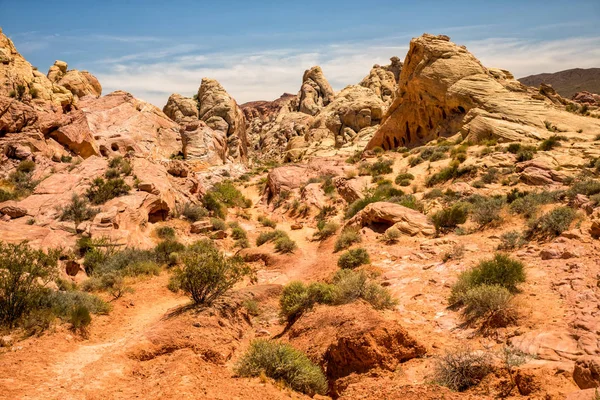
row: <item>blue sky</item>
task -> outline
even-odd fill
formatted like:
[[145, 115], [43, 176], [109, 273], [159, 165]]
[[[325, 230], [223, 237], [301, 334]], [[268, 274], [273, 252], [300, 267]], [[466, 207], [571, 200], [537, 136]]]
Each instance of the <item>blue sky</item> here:
[[394, 55], [404, 58], [410, 39], [425, 32], [449, 35], [454, 42], [466, 45], [485, 65], [509, 69], [518, 77], [541, 72], [551, 72], [574, 67], [600, 67], [600, 1], [539, 1], [535, 0], [505, 1], [372, 1], [339, 0], [331, 1], [154, 1], [56, 1], [0, 0], [0, 25], [24, 56], [43, 72], [57, 59], [67, 61], [70, 68], [89, 70], [101, 80], [105, 94], [121, 88], [162, 108], [170, 93], [176, 92], [190, 96], [196, 92], [202, 76], [217, 78], [239, 102], [275, 98], [284, 92], [295, 92], [299, 89], [303, 70], [320, 64], [335, 90], [358, 82], [375, 63], [384, 64]]

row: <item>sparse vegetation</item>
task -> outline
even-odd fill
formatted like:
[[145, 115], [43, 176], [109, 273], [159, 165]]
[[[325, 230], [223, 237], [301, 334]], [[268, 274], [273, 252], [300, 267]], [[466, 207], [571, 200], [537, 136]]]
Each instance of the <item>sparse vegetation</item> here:
[[530, 239], [548, 239], [558, 236], [569, 228], [576, 216], [576, 211], [566, 206], [560, 206], [562, 207], [557, 207], [536, 219], [530, 221], [527, 236]]
[[401, 235], [401, 233], [399, 229], [393, 226], [389, 228], [388, 228], [382, 236], [381, 238], [382, 242], [389, 245], [394, 244], [397, 242]]
[[286, 254], [294, 252], [297, 248], [297, 244], [291, 239], [286, 235], [287, 236], [282, 236], [275, 239], [274, 244], [275, 249], [276, 251], [281, 253]]
[[173, 228], [169, 226], [160, 226], [155, 229], [156, 235], [161, 239], [175, 239], [176, 234], [174, 228]]
[[398, 175], [397, 175], [395, 179], [395, 183], [401, 186], [410, 186], [412, 180], [414, 180], [414, 175], [413, 175], [409, 173], [402, 173]]
[[474, 287], [466, 291], [462, 297], [462, 302], [464, 306], [462, 310], [462, 317], [469, 323], [480, 322], [482, 331], [486, 331], [490, 329], [505, 327], [516, 321], [517, 317], [516, 309], [513, 305], [513, 295], [508, 289], [500, 285], [495, 284], [491, 285], [483, 284]]
[[462, 202], [458, 202], [437, 212], [431, 216], [431, 219], [438, 232], [442, 232], [456, 228], [457, 226], [466, 222], [468, 216], [469, 210], [468, 204]]
[[198, 221], [208, 216], [209, 213], [207, 209], [199, 205], [197, 205], [188, 202], [184, 204], [183, 208], [180, 213], [187, 219], [192, 222]]
[[507, 232], [503, 233], [500, 237], [501, 242], [498, 246], [498, 250], [513, 250], [522, 246], [526, 242], [520, 232], [514, 230]]
[[82, 222], [93, 218], [100, 210], [97, 208], [90, 207], [88, 199], [80, 196], [76, 194], [73, 194], [70, 203], [65, 206], [61, 208], [60, 220], [65, 221], [73, 221], [76, 226]]
[[258, 222], [265, 227], [276, 228], [277, 225], [275, 221], [272, 220], [267, 217], [263, 216], [259, 216], [258, 218]]
[[336, 222], [332, 221], [326, 222], [323, 220], [317, 224], [317, 232], [313, 233], [315, 238], [322, 241], [332, 236], [336, 233], [339, 228], [339, 226]]
[[481, 228], [485, 227], [492, 224], [496, 224], [501, 221], [501, 212], [505, 203], [504, 199], [500, 197], [490, 197], [478, 196], [473, 199], [469, 212], [471, 219]]
[[360, 233], [357, 229], [351, 228], [345, 228], [341, 233], [334, 245], [334, 253], [348, 248], [353, 244], [361, 242], [361, 238]]
[[434, 367], [434, 382], [440, 385], [445, 386], [455, 391], [464, 391], [480, 383], [492, 370], [492, 363], [490, 357], [486, 352], [478, 351], [472, 351], [469, 347], [451, 352], [447, 353], [443, 356], [438, 358]]
[[351, 249], [342, 254], [339, 258], [337, 263], [338, 267], [345, 269], [353, 269], [358, 267], [364, 264], [370, 264], [370, 258], [368, 252], [363, 248], [357, 248], [355, 249]]
[[98, 176], [92, 183], [86, 194], [91, 203], [97, 205], [102, 204], [114, 198], [128, 194], [131, 188], [125, 182], [122, 178], [114, 178], [106, 180]]
[[251, 342], [250, 347], [237, 364], [235, 370], [238, 375], [246, 377], [253, 377], [263, 374], [277, 381], [284, 381], [290, 388], [311, 396], [318, 394], [326, 394], [328, 387], [327, 380], [320, 367], [312, 363], [305, 354], [297, 350], [288, 344], [261, 339]]

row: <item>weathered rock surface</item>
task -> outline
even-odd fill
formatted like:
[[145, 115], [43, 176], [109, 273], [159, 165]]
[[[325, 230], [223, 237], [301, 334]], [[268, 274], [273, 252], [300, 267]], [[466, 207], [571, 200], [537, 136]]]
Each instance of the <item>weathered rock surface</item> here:
[[328, 105], [334, 99], [335, 95], [334, 91], [325, 77], [322, 70], [319, 66], [315, 66], [305, 71], [303, 76], [301, 89], [298, 95], [297, 106], [296, 111], [315, 116], [323, 107]]
[[247, 157], [247, 149], [246, 124], [244, 115], [241, 109], [234, 100], [216, 80], [204, 78], [198, 90], [198, 103], [199, 119], [206, 123], [207, 126], [216, 131], [223, 132], [227, 137], [228, 158], [239, 161], [244, 161]]
[[185, 159], [191, 161], [201, 161], [209, 165], [215, 165], [223, 163], [227, 161], [228, 150], [226, 133], [221, 131], [211, 129], [202, 121], [198, 120], [194, 120], [182, 126], [180, 130], [182, 145], [182, 151]]
[[368, 205], [346, 223], [346, 226], [353, 226], [360, 227], [369, 225], [386, 229], [393, 226], [400, 230], [401, 233], [411, 236], [431, 236], [435, 235], [435, 228], [426, 216], [417, 211], [394, 203], [384, 202], [376, 202]]
[[383, 119], [381, 126], [367, 145], [367, 150], [379, 146], [385, 149], [417, 145], [440, 136], [452, 135], [458, 132], [473, 142], [495, 137], [507, 141], [545, 138], [553, 134], [545, 127], [546, 123], [564, 126], [563, 131], [574, 133], [579, 130], [596, 132], [600, 131], [600, 123], [565, 111], [542, 94], [519, 83], [508, 71], [486, 68], [464, 47], [450, 42], [448, 37], [425, 34], [412, 40], [403, 66], [395, 99]]
[[102, 92], [102, 87], [97, 78], [87, 71], [69, 70], [66, 62], [57, 60], [53, 66], [49, 69], [47, 76], [51, 82], [62, 86], [78, 97], [82, 97], [88, 95], [99, 97]]
[[573, 378], [581, 390], [582, 389], [596, 388], [600, 386], [600, 357], [585, 356], [576, 361], [573, 373]]
[[328, 378], [332, 381], [354, 373], [363, 373], [375, 368], [394, 371], [400, 363], [425, 354], [426, 350], [396, 321], [387, 319], [367, 304], [361, 302], [339, 306], [319, 306], [315, 310], [304, 315], [293, 325], [288, 334], [290, 343], [297, 348], [302, 350], [315, 362], [323, 367]]
[[163, 112], [174, 121], [181, 124], [190, 120], [198, 120], [198, 102], [194, 99], [185, 97], [178, 94], [172, 94], [169, 98], [166, 105], [163, 108]]
[[389, 105], [393, 100], [396, 91], [397, 85], [402, 67], [402, 63], [398, 57], [391, 57], [391, 64], [386, 66], [374, 65], [369, 74], [358, 84], [370, 89], [385, 103]]

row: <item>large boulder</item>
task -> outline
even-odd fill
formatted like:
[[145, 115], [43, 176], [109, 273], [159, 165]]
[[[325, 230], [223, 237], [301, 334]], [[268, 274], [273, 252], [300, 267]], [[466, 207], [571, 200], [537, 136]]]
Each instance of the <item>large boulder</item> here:
[[358, 85], [371, 89], [381, 100], [387, 104], [392, 102], [396, 89], [402, 67], [402, 63], [398, 57], [391, 57], [391, 64], [386, 66], [374, 65], [367, 76]]
[[321, 109], [329, 104], [334, 99], [335, 94], [331, 86], [325, 77], [322, 70], [319, 66], [315, 66], [305, 71], [303, 76], [301, 89], [298, 95], [297, 106], [297, 111], [315, 116]]
[[505, 70], [485, 68], [465, 47], [454, 44], [444, 35], [437, 36], [425, 34], [412, 40], [400, 76], [396, 97], [383, 119], [381, 126], [367, 145], [367, 150], [379, 146], [385, 149], [418, 145], [441, 136], [451, 135], [458, 132], [473, 142], [494, 138], [510, 141], [527, 139], [536, 140], [548, 137], [554, 133], [545, 128], [547, 123], [564, 126], [561, 130], [574, 135], [580, 130], [591, 136], [600, 131], [600, 123], [565, 111], [563, 106], [558, 107], [538, 90], [524, 86]]
[[244, 115], [241, 109], [234, 100], [216, 80], [203, 78], [200, 86], [198, 90], [198, 103], [199, 119], [206, 123], [207, 126], [216, 131], [224, 132], [227, 139], [228, 159], [239, 161], [243, 161], [247, 159], [247, 148], [246, 123]]
[[600, 357], [584, 356], [576, 361], [573, 373], [573, 379], [581, 389], [597, 388], [600, 387]]
[[227, 161], [227, 138], [224, 132], [211, 129], [204, 122], [199, 120], [195, 120], [183, 125], [180, 130], [182, 145], [182, 151], [185, 159], [191, 161], [201, 161], [209, 165], [221, 164]]
[[178, 94], [172, 94], [169, 98], [166, 105], [163, 108], [163, 112], [174, 121], [180, 124], [189, 120], [198, 120], [198, 102], [194, 99], [185, 97]]
[[411, 236], [432, 236], [436, 233], [434, 225], [430, 222], [426, 216], [417, 211], [394, 203], [386, 202], [376, 202], [368, 205], [347, 222], [345, 226], [355, 227], [372, 226], [381, 229], [386, 229], [392, 226], [396, 227], [401, 233]]

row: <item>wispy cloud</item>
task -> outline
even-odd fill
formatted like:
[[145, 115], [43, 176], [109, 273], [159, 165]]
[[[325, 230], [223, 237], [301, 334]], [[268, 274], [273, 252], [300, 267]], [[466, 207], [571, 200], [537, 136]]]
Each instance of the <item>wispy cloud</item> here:
[[[299, 89], [303, 72], [314, 65], [320, 65], [334, 89], [339, 90], [350, 84], [356, 84], [366, 75], [373, 64], [386, 64], [391, 56], [404, 57], [408, 48], [408, 37], [401, 40], [386, 38], [378, 40], [379, 46], [372, 41], [364, 42], [350, 42], [320, 47], [310, 51], [303, 49], [280, 49], [258, 52], [239, 52], [195, 53], [174, 55], [156, 50], [154, 59], [140, 61], [140, 57], [132, 55], [129, 60], [123, 59], [106, 63], [104, 70], [97, 75], [107, 92], [118, 89], [125, 90], [160, 107], [164, 105], [169, 95], [175, 92], [190, 96], [196, 91], [203, 76], [219, 80], [228, 91], [241, 103], [252, 100], [277, 98], [284, 92], [295, 92]], [[487, 66], [508, 69], [518, 77], [541, 72], [550, 72], [577, 67], [583, 68], [600, 66], [600, 37], [588, 37], [545, 41], [510, 38], [493, 38], [482, 40], [461, 42]]]

